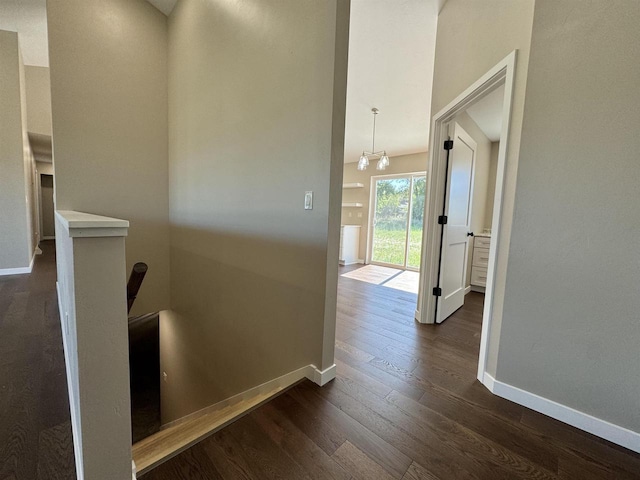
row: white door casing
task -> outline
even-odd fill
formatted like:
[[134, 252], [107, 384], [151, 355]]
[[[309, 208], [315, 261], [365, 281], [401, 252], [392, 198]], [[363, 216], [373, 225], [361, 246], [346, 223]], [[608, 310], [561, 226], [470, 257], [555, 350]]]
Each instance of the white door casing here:
[[473, 192], [475, 173], [477, 143], [456, 122], [450, 125], [452, 132], [450, 136], [453, 140], [453, 148], [450, 152], [449, 165], [447, 180], [445, 211], [447, 222], [443, 227], [442, 251], [439, 283], [442, 292], [436, 303], [436, 322], [441, 323], [464, 304], [467, 263], [469, 252], [469, 238]]

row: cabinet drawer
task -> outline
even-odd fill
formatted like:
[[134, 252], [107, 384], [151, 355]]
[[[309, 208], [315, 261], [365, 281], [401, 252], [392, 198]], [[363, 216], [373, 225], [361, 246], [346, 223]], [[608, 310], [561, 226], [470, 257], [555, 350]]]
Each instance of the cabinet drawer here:
[[480, 267], [487, 267], [489, 259], [489, 248], [483, 248], [475, 247], [473, 253], [472, 265]]
[[471, 274], [471, 279], [470, 281], [471, 285], [480, 286], [486, 286], [487, 274], [487, 268], [473, 266]]
[[485, 237], [477, 236], [479, 237], [474, 237], [474, 247], [484, 248], [488, 248], [490, 247], [491, 239], [490, 237]]

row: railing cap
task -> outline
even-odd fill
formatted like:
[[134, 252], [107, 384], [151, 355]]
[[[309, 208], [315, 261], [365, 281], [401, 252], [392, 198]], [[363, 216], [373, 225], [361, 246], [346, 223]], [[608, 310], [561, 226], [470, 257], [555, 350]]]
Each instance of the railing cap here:
[[127, 236], [128, 233], [129, 221], [115, 218], [74, 211], [62, 210], [57, 210], [56, 215], [62, 225], [67, 231], [70, 237], [112, 237]]

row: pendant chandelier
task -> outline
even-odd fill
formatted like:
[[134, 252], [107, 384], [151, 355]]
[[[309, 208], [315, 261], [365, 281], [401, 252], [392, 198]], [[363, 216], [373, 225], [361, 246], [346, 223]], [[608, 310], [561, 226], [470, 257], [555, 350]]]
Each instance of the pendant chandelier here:
[[372, 148], [370, 152], [364, 150], [358, 162], [357, 169], [361, 171], [365, 170], [369, 165], [370, 159], [379, 159], [376, 166], [376, 170], [385, 170], [388, 165], [389, 167], [389, 158], [387, 155], [386, 151], [375, 151], [375, 137], [376, 117], [380, 111], [376, 108], [372, 108], [373, 120]]

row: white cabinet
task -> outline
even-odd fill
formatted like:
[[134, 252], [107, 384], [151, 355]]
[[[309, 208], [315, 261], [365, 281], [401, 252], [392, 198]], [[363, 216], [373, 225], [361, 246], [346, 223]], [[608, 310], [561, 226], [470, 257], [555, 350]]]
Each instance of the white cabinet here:
[[470, 282], [472, 291], [484, 292], [486, 287], [489, 253], [491, 242], [491, 237], [487, 235], [476, 235], [474, 238], [472, 257], [472, 265]]
[[359, 253], [360, 233], [361, 227], [357, 225], [343, 225], [341, 228], [340, 240], [339, 263], [342, 265], [349, 265], [359, 263]]

